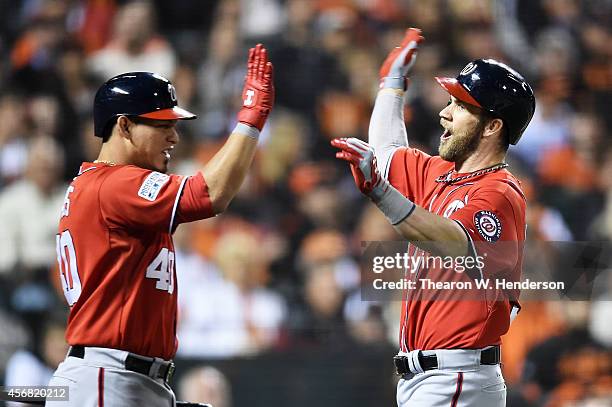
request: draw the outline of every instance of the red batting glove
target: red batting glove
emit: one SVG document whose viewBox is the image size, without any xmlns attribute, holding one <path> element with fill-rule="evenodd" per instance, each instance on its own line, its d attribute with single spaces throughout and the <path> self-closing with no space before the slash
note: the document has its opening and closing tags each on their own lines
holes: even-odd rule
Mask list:
<svg viewBox="0 0 612 407">
<path fill-rule="evenodd" d="M 416 56 L 419 44 L 425 39 L 421 34 L 421 30 L 417 28 L 410 28 L 406 30 L 405 35 L 400 45 L 394 48 L 387 57 L 379 71 L 380 83 L 380 88 L 393 88 L 407 90 L 407 75 L 414 64 L 416 60 Z"/>
<path fill-rule="evenodd" d="M 349 162 L 355 183 L 361 192 L 374 199 L 384 191 L 376 189 L 384 189 L 386 186 L 379 172 L 373 148 L 365 142 L 355 138 L 332 139 L 331 144 L 342 151 L 336 152 L 336 157 Z"/>
<path fill-rule="evenodd" d="M 249 53 L 246 77 L 242 95 L 243 105 L 237 116 L 239 122 L 255 127 L 261 131 L 274 104 L 274 98 L 273 67 L 272 63 L 268 61 L 267 55 L 267 51 L 262 44 L 257 44 L 255 48 L 250 48 Z"/>
<path fill-rule="evenodd" d="M 415 208 L 415 204 L 405 197 L 397 190 L 385 179 L 381 175 L 378 169 L 376 160 L 374 150 L 370 145 L 356 138 L 342 138 L 332 140 L 331 144 L 342 151 L 336 152 L 336 157 L 350 163 L 351 170 L 355 183 L 361 192 L 370 198 L 378 207 L 387 218 L 392 225 L 397 225 L 413 213 Z"/>
</svg>

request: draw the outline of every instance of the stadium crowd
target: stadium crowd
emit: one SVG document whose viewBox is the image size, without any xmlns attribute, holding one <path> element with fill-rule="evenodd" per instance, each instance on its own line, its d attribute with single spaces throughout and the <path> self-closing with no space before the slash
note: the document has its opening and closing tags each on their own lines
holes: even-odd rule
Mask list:
<svg viewBox="0 0 612 407">
<path fill-rule="evenodd" d="M 106 0 L 0 0 L 0 341 L 0 384 L 45 384 L 67 349 L 62 335 L 67 312 L 56 268 L 55 233 L 67 184 L 82 163 L 96 158 L 100 141 L 93 136 L 92 97 L 100 83 L 119 73 L 138 70 L 155 71 L 173 80 L 181 105 L 198 114 L 199 120 L 180 123 L 181 141 L 172 162 L 172 172 L 187 174 L 209 158 L 234 126 L 239 104 L 247 49 L 257 42 L 265 43 L 275 67 L 276 106 L 261 137 L 257 157 L 243 188 L 226 213 L 213 219 L 180 226 L 175 236 L 179 293 L 179 371 L 174 384 L 180 398 L 212 403 L 217 407 L 243 404 L 245 380 L 231 363 L 282 366 L 270 384 L 255 388 L 271 406 L 293 368 L 313 354 L 335 355 L 297 378 L 313 385 L 314 395 L 296 385 L 294 405 L 373 405 L 393 399 L 392 357 L 396 348 L 400 303 L 361 301 L 359 258 L 363 242 L 397 240 L 397 235 L 381 214 L 356 192 L 345 164 L 335 159 L 329 140 L 347 135 L 367 139 L 368 120 L 378 87 L 378 69 L 388 51 L 399 42 L 407 26 L 421 27 L 426 38 L 411 78 L 405 113 L 410 144 L 435 154 L 441 131 L 437 114 L 449 97 L 433 80 L 433 75 L 453 75 L 470 60 L 487 56 L 510 63 L 534 85 L 538 109 L 519 145 L 510 148 L 510 170 L 520 178 L 529 201 L 525 271 L 547 269 L 554 275 L 562 266 L 563 253 L 587 242 L 600 242 L 588 260 L 597 262 L 596 275 L 573 276 L 586 285 L 587 293 L 550 297 L 523 295 L 523 309 L 504 338 L 503 357 L 510 407 L 612 406 L 612 281 L 608 242 L 612 240 L 612 3 L 607 0 L 215 0 L 132 1 Z M 380 393 L 355 400 L 358 386 L 380 383 Z M 379 349 L 381 371 L 369 367 L 365 350 Z M 342 379 L 333 378 L 324 368 L 332 364 Z M 264 405 L 255 394 L 249 394 L 249 405 Z M 361 362 L 347 364 L 342 370 L 347 356 Z"/>
</svg>

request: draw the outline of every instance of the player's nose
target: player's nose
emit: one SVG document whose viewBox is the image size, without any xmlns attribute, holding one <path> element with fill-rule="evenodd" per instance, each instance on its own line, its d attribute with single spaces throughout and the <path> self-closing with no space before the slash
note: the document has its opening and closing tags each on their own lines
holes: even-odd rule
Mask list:
<svg viewBox="0 0 612 407">
<path fill-rule="evenodd" d="M 177 127 L 172 127 L 168 132 L 166 139 L 169 143 L 173 144 L 177 144 L 179 142 L 180 138 L 180 136 L 176 128 Z"/>
<path fill-rule="evenodd" d="M 439 113 L 439 117 L 444 120 L 446 121 L 450 121 L 452 120 L 451 109 L 451 104 L 449 104 L 443 108 Z"/>
</svg>

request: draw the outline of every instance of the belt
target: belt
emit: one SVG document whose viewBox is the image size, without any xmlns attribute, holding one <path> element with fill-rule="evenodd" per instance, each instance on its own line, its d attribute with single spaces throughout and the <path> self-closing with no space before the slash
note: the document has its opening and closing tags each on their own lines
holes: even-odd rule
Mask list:
<svg viewBox="0 0 612 407">
<path fill-rule="evenodd" d="M 161 359 L 150 357 L 146 357 L 130 353 L 129 353 L 124 362 L 125 369 L 148 376 L 154 379 L 161 378 L 167 383 L 169 382 L 175 370 L 175 366 L 173 362 L 157 362 Z M 68 353 L 68 356 L 84 359 L 85 353 L 85 346 L 76 345 L 71 347 Z M 157 363 L 159 367 L 158 369 L 151 369 Z"/>
<path fill-rule="evenodd" d="M 500 346 L 496 345 L 481 352 L 480 363 L 482 365 L 496 365 L 501 363 L 501 353 Z M 426 371 L 438 369 L 438 361 L 436 355 L 423 355 L 420 350 L 418 353 L 418 360 L 423 370 Z M 409 357 L 397 355 L 394 358 L 394 362 L 397 374 L 402 375 L 411 373 Z"/>
</svg>

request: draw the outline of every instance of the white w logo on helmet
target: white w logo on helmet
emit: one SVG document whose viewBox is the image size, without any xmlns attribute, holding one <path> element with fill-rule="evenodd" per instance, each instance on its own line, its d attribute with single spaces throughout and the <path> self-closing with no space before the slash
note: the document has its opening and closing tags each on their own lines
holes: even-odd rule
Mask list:
<svg viewBox="0 0 612 407">
<path fill-rule="evenodd" d="M 176 102 L 177 100 L 176 92 L 175 88 L 172 84 L 168 84 L 168 91 L 170 95 L 172 101 Z"/>
<path fill-rule="evenodd" d="M 475 64 L 472 62 L 471 62 L 467 64 L 460 73 L 460 75 L 466 75 L 470 73 L 476 69 L 476 64 Z"/>
</svg>

